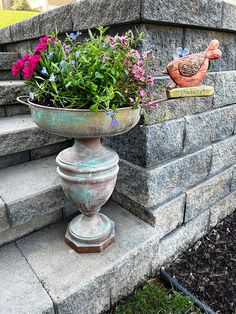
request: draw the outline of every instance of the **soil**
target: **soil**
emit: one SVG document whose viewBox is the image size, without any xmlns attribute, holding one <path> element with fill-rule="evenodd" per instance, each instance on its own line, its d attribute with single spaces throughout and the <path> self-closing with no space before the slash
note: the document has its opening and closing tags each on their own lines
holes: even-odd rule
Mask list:
<svg viewBox="0 0 236 314">
<path fill-rule="evenodd" d="M 173 277 L 174 275 L 181 285 L 186 288 L 200 300 L 209 306 L 210 308 L 218 313 L 227 314 L 236 314 L 236 210 L 232 215 L 228 216 L 224 221 L 218 224 L 215 228 L 211 230 L 209 234 L 195 244 L 189 251 L 185 253 L 166 269 Z"/>
</svg>

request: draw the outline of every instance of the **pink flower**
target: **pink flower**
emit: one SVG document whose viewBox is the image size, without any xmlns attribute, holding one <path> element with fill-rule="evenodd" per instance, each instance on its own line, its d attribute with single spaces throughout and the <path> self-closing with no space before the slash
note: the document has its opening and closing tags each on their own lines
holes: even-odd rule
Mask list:
<svg viewBox="0 0 236 314">
<path fill-rule="evenodd" d="M 33 75 L 34 71 L 31 67 L 32 66 L 27 65 L 29 66 L 25 66 L 23 70 L 24 77 L 23 75 L 24 79 L 28 79 L 29 78 Z"/>
<path fill-rule="evenodd" d="M 140 93 L 139 91 L 141 97 L 144 97 L 145 95 L 145 91 L 142 89 L 140 89 Z"/>
<path fill-rule="evenodd" d="M 147 52 L 143 52 L 142 56 L 145 60 L 145 58 L 149 58 L 152 57 L 152 52 L 150 51 L 145 51 Z"/>
<path fill-rule="evenodd" d="M 114 38 L 115 42 L 119 42 L 123 45 L 128 45 L 129 43 L 129 41 L 127 37 L 123 35 L 121 36 L 115 36 Z"/>
<path fill-rule="evenodd" d="M 48 40 L 52 43 L 55 43 L 56 41 L 56 39 L 55 38 L 51 38 Z"/>
<path fill-rule="evenodd" d="M 110 42 L 111 44 L 115 44 L 115 38 L 111 36 L 107 35 L 105 39 L 106 42 Z"/>
<path fill-rule="evenodd" d="M 142 59 L 138 59 L 137 63 L 139 66 L 143 66 L 144 65 L 144 61 Z"/>
<path fill-rule="evenodd" d="M 133 49 L 131 49 L 130 52 L 136 55 L 137 58 L 140 58 L 140 54 L 137 50 Z"/>
<path fill-rule="evenodd" d="M 48 43 L 46 42 L 50 39 L 48 38 L 50 37 L 46 36 L 39 39 L 39 40 L 41 44 L 44 43 Z"/>
<path fill-rule="evenodd" d="M 132 74 L 134 75 L 135 79 L 141 81 L 145 81 L 145 71 L 143 67 L 136 65 L 134 65 L 132 69 Z"/>
<path fill-rule="evenodd" d="M 152 86 L 154 85 L 154 78 L 150 76 L 148 76 L 146 80 L 146 84 Z"/>
<path fill-rule="evenodd" d="M 25 54 L 27 55 L 24 55 L 22 59 L 24 62 L 29 60 L 30 56 L 30 54 Z"/>
<path fill-rule="evenodd" d="M 47 45 L 46 43 L 40 43 L 42 44 L 38 44 L 36 47 L 36 53 L 38 51 L 42 51 L 46 50 L 48 46 Z"/>
<path fill-rule="evenodd" d="M 18 59 L 16 63 L 13 65 L 12 69 L 12 73 L 14 77 L 18 76 L 22 70 L 24 65 L 24 61 L 20 59 Z"/>
<path fill-rule="evenodd" d="M 132 103 L 134 103 L 134 99 L 130 97 L 129 96 L 129 101 Z"/>
</svg>

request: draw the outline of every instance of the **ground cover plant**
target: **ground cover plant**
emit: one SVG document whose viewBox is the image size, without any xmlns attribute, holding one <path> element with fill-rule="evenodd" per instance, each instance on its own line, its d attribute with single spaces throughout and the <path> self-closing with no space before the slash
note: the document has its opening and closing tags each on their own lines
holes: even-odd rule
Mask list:
<svg viewBox="0 0 236 314">
<path fill-rule="evenodd" d="M 167 290 L 161 283 L 154 279 L 149 282 L 141 289 L 137 291 L 135 295 L 124 301 L 124 304 L 120 304 L 117 308 L 113 313 L 116 314 L 191 314 L 199 314 L 201 313 L 199 309 L 195 307 L 190 299 L 175 291 L 171 290 Z"/>
<path fill-rule="evenodd" d="M 38 14 L 38 12 L 30 11 L 23 11 L 5 10 L 1 10 L 0 8 L 0 28 L 4 27 L 11 24 L 21 21 L 36 15 Z"/>
<path fill-rule="evenodd" d="M 192 248 L 173 263 L 167 270 L 172 276 L 174 275 L 181 284 L 191 292 L 199 299 L 204 302 L 215 311 L 220 314 L 236 314 L 236 210 L 232 215 L 228 216 L 225 220 L 217 225 L 207 236 L 202 239 Z"/>
</svg>

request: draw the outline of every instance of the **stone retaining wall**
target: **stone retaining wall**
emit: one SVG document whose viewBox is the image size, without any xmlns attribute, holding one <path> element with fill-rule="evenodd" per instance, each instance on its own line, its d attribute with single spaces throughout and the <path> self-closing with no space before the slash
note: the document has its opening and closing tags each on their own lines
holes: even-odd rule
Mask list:
<svg viewBox="0 0 236 314">
<path fill-rule="evenodd" d="M 82 0 L 77 3 L 71 4 L 4 28 L 0 30 L 0 50 L 22 52 L 34 45 L 36 39 L 57 28 L 61 36 L 70 31 L 84 30 L 100 25 L 112 25 L 111 32 L 122 32 L 130 28 L 146 32 L 146 39 L 141 48 L 153 50 L 156 56 L 155 65 L 150 71 L 156 76 L 155 90 L 157 99 L 164 98 L 164 86 L 168 80 L 165 76 L 160 76 L 163 68 L 171 60 L 176 48 L 180 46 L 186 46 L 193 52 L 204 51 L 212 38 L 219 39 L 223 54 L 222 58 L 213 62 L 210 72 L 205 79 L 205 83 L 215 86 L 215 97 L 205 98 L 201 97 L 162 101 L 155 107 L 145 109 L 139 125 L 127 134 L 110 139 L 105 140 L 106 144 L 115 149 L 121 157 L 119 177 L 113 197 L 120 204 L 149 223 L 161 233 L 160 250 L 163 254 L 163 262 L 170 260 L 181 250 L 204 234 L 220 220 L 234 210 L 236 199 L 236 130 L 235 126 L 236 120 L 236 6 L 227 2 L 212 0 L 174 1 L 158 0 L 154 2 L 149 0 L 127 0 L 108 1 Z M 166 121 L 164 125 L 160 123 L 160 116 L 166 111 Z"/>
</svg>

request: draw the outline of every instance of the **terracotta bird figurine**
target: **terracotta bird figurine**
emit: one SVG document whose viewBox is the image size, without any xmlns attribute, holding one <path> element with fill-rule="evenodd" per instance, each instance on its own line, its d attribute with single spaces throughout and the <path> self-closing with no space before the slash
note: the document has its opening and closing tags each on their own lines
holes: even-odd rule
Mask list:
<svg viewBox="0 0 236 314">
<path fill-rule="evenodd" d="M 205 52 L 191 54 L 187 56 L 179 58 L 169 63 L 163 73 L 167 73 L 172 79 L 175 83 L 177 87 L 183 87 L 198 86 L 201 82 L 205 76 L 209 66 L 209 60 L 216 59 L 220 58 L 222 54 L 221 50 L 217 48 L 220 46 L 218 40 L 214 39 L 210 43 L 208 47 Z"/>
</svg>

